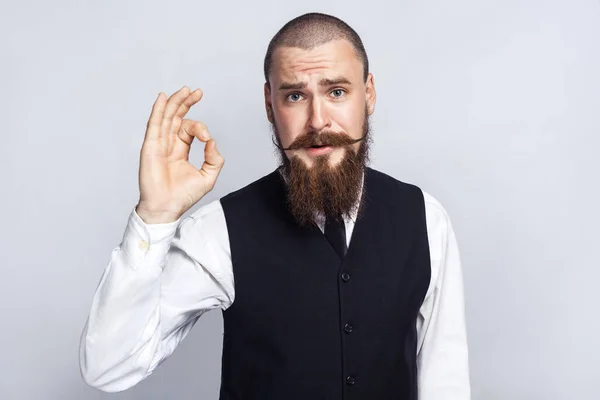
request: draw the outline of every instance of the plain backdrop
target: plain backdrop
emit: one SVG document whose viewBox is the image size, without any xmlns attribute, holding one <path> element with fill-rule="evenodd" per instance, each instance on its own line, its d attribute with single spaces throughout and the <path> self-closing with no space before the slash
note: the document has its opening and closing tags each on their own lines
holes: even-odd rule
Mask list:
<svg viewBox="0 0 600 400">
<path fill-rule="evenodd" d="M 152 103 L 160 91 L 170 94 L 184 85 L 203 88 L 204 98 L 187 116 L 206 122 L 227 161 L 215 189 L 196 206 L 201 206 L 272 171 L 276 161 L 264 109 L 262 63 L 267 44 L 278 29 L 291 18 L 310 11 L 329 12 L 347 21 L 364 38 L 377 88 L 372 166 L 429 192 L 445 206 L 455 227 L 463 259 L 473 400 L 595 400 L 600 372 L 600 289 L 600 200 L 598 151 L 600 147 L 600 5 L 597 1 L 473 0 L 441 1 L 347 1 L 317 0 L 293 2 L 257 0 L 251 2 L 155 1 L 37 1 L 3 2 L 0 11 L 0 136 L 1 197 L 0 263 L 0 399 L 48 400 L 79 399 L 216 399 L 219 388 L 222 318 L 218 310 L 203 316 L 177 350 L 152 376 L 128 391 L 110 395 L 85 386 L 79 374 L 78 343 L 95 290 L 113 248 L 120 243 L 128 216 L 137 202 L 139 153 Z M 200 167 L 203 147 L 196 142 L 190 159 Z"/>
</svg>

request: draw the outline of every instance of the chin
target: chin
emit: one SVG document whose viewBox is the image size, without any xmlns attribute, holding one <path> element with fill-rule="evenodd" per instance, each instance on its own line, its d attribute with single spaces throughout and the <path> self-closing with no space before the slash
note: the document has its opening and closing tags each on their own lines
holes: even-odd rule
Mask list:
<svg viewBox="0 0 600 400">
<path fill-rule="evenodd" d="M 332 166 L 337 166 L 341 162 L 344 157 L 346 150 L 342 148 L 339 152 L 336 152 L 331 155 L 329 159 L 329 164 Z"/>
<path fill-rule="evenodd" d="M 326 163 L 331 167 L 335 167 L 340 163 L 343 158 L 343 153 L 337 154 L 332 153 L 327 155 L 317 156 L 312 157 L 305 155 L 297 157 L 303 162 L 305 166 L 309 169 L 313 168 L 316 164 L 321 163 Z"/>
<path fill-rule="evenodd" d="M 338 165 L 344 157 L 346 149 L 344 148 L 336 148 L 330 153 L 326 155 L 322 156 L 328 163 L 329 166 L 334 167 Z"/>
</svg>

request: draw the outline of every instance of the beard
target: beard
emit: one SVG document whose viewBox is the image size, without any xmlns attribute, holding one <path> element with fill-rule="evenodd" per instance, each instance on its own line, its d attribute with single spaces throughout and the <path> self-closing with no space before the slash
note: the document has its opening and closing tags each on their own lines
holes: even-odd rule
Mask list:
<svg viewBox="0 0 600 400">
<path fill-rule="evenodd" d="M 345 148 L 343 157 L 334 167 L 329 164 L 329 154 L 315 157 L 312 167 L 308 167 L 305 162 L 296 155 L 288 158 L 281 145 L 275 121 L 271 126 L 276 142 L 281 170 L 286 182 L 286 192 L 288 208 L 298 224 L 302 226 L 315 225 L 315 214 L 322 214 L 328 219 L 348 218 L 352 214 L 360 211 L 359 197 L 361 193 L 363 174 L 369 160 L 371 134 L 370 121 L 366 107 L 365 109 L 363 127 L 363 140 L 359 143 L 359 148 L 356 152 L 351 146 L 356 140 L 344 134 L 340 134 L 329 131 L 319 133 L 312 131 L 297 137 L 288 148 L 296 149 L 314 146 L 336 146 Z"/>
</svg>

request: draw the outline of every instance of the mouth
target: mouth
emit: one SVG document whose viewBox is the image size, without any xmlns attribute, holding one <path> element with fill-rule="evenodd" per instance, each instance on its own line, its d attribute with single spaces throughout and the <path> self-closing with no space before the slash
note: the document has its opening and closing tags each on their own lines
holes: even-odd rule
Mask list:
<svg viewBox="0 0 600 400">
<path fill-rule="evenodd" d="M 328 154 L 333 151 L 334 147 L 333 146 L 325 145 L 316 145 L 305 148 L 305 149 L 308 155 L 312 157 L 321 156 Z"/>
</svg>

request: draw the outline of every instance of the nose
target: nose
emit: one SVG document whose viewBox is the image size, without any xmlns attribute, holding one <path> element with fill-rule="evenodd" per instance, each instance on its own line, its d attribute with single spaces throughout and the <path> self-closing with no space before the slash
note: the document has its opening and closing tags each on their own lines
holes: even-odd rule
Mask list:
<svg viewBox="0 0 600 400">
<path fill-rule="evenodd" d="M 308 123 L 310 129 L 320 133 L 323 129 L 331 127 L 331 122 L 325 104 L 317 98 L 313 98 L 310 107 L 310 113 Z"/>
</svg>

